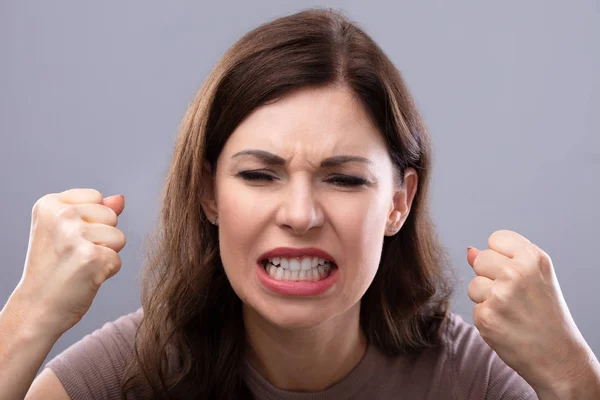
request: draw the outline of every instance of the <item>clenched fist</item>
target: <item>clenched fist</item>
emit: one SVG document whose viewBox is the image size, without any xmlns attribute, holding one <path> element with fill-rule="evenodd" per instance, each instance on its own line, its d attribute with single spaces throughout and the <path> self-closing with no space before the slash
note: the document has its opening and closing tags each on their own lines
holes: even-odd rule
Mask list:
<svg viewBox="0 0 600 400">
<path fill-rule="evenodd" d="M 88 310 L 101 284 L 118 272 L 121 267 L 121 259 L 117 253 L 125 246 L 126 240 L 124 234 L 116 228 L 118 216 L 124 210 L 124 199 L 121 195 L 104 198 L 99 191 L 91 189 L 72 189 L 64 192 L 45 195 L 36 202 L 32 211 L 31 230 L 23 275 L 15 291 L 20 300 L 22 317 L 34 321 L 36 326 L 54 333 L 59 336 L 78 322 Z"/>
<path fill-rule="evenodd" d="M 477 275 L 469 284 L 468 295 L 475 304 L 473 314 L 473 321 L 485 342 L 494 350 L 503 361 L 522 376 L 538 393 L 558 393 L 576 380 L 589 366 L 590 352 L 568 309 L 555 274 L 551 258 L 541 249 L 522 236 L 512 231 L 501 230 L 493 233 L 488 240 L 488 248 L 482 251 L 472 248 L 467 249 L 467 259 Z"/>
</svg>

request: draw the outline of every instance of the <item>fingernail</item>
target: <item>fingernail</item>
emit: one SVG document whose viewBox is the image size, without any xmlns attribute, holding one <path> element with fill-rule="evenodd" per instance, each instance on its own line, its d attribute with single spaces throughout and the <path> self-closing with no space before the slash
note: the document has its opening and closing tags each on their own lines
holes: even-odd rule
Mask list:
<svg viewBox="0 0 600 400">
<path fill-rule="evenodd" d="M 125 196 L 121 194 L 118 196 L 121 196 L 125 202 Z"/>
<path fill-rule="evenodd" d="M 469 250 L 474 248 L 475 247 L 468 246 L 467 249 L 467 254 Z"/>
</svg>

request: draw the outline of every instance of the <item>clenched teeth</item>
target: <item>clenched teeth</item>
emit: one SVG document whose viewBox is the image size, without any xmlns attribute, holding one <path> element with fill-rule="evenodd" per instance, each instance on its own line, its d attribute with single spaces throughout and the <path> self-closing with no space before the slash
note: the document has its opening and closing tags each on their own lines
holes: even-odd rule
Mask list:
<svg viewBox="0 0 600 400">
<path fill-rule="evenodd" d="M 322 258 L 314 257 L 287 258 L 281 257 L 275 257 L 267 260 L 267 262 L 275 266 L 279 266 L 284 269 L 288 269 L 291 271 L 309 270 L 312 268 L 316 268 L 319 266 L 323 266 L 327 265 L 332 266 L 332 263 Z"/>
<path fill-rule="evenodd" d="M 275 257 L 267 260 L 263 260 L 263 266 L 268 274 L 275 279 L 283 281 L 317 281 L 326 278 L 330 273 L 335 264 L 318 257 L 309 257 L 291 258 Z"/>
</svg>

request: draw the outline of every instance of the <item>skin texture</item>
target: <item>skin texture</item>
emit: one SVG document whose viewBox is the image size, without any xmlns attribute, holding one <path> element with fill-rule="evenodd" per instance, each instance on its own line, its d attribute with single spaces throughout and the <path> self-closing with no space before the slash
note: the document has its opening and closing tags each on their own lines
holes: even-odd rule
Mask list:
<svg viewBox="0 0 600 400">
<path fill-rule="evenodd" d="M 540 399 L 591 399 L 600 397 L 600 365 L 578 329 L 570 313 L 561 291 L 550 256 L 540 248 L 518 233 L 506 230 L 498 230 L 488 238 L 488 249 L 481 251 L 474 248 L 467 249 L 467 259 L 477 276 L 469 283 L 468 294 L 474 303 L 473 321 L 484 339 L 508 365 L 520 374 L 537 392 Z"/>
<path fill-rule="evenodd" d="M 395 183 L 393 166 L 383 138 L 367 117 L 365 111 L 349 90 L 337 87 L 302 89 L 274 103 L 259 108 L 240 124 L 230 137 L 217 161 L 214 196 L 205 204 L 208 216 L 218 215 L 221 256 L 226 273 L 235 291 L 244 303 L 244 317 L 252 350 L 250 357 L 256 368 L 276 386 L 287 389 L 321 390 L 345 375 L 358 363 L 366 348 L 363 334 L 359 328 L 360 300 L 372 281 L 378 268 L 384 236 L 388 227 L 399 229 L 406 219 L 417 187 L 417 176 L 414 170 L 406 170 L 406 184 L 400 188 Z M 324 295 L 301 298 L 273 293 L 262 287 L 256 273 L 256 261 L 264 252 L 280 246 L 291 247 L 319 247 L 335 257 L 339 270 L 337 284 Z M 285 165 L 271 165 L 252 155 L 235 155 L 250 148 L 267 151 L 285 159 Z M 370 163 L 350 162 L 334 167 L 321 168 L 320 163 L 325 158 L 340 155 L 361 156 Z M 271 179 L 245 180 L 239 173 L 257 169 Z M 365 184 L 350 186 L 339 185 L 341 175 L 365 179 Z"/>
<path fill-rule="evenodd" d="M 347 375 L 364 354 L 366 342 L 358 324 L 360 300 L 376 273 L 384 235 L 397 233 L 408 215 L 418 182 L 415 170 L 405 170 L 405 185 L 397 186 L 384 141 L 350 92 L 342 88 L 305 89 L 255 111 L 236 129 L 219 157 L 213 190 L 202 203 L 207 216 L 219 215 L 221 255 L 227 277 L 243 302 L 250 361 L 267 380 L 284 390 L 320 391 Z M 69 397 L 52 371 L 46 370 L 31 384 L 39 367 L 58 338 L 85 314 L 100 285 L 119 271 L 121 263 L 117 254 L 125 244 L 125 236 L 115 226 L 125 204 L 121 196 L 104 197 L 94 189 L 73 189 L 62 193 L 46 195 L 35 204 L 32 214 L 32 227 L 23 278 L 0 313 L 0 376 L 11 377 L 0 381 L 0 399 L 22 398 L 33 399 L 64 399 Z M 536 390 L 540 399 L 600 399 L 600 364 L 578 330 L 564 300 L 549 255 L 515 231 L 496 231 L 488 238 L 488 250 L 468 249 L 466 258 L 476 274 L 467 291 L 474 304 L 473 321 L 485 341 Z M 339 267 L 339 279 L 331 291 L 319 296 L 299 298 L 272 293 L 261 286 L 256 275 L 256 261 L 263 252 L 278 247 L 320 247 L 334 256 Z M 253 156 L 233 156 L 249 148 L 269 151 L 285 159 L 284 165 L 270 165 Z M 319 167 L 322 159 L 336 155 L 363 156 L 369 163 L 353 162 L 326 168 Z M 263 175 L 259 180 L 249 180 L 247 170 L 260 170 Z M 366 180 L 359 185 L 343 186 L 350 176 Z"/>
<path fill-rule="evenodd" d="M 61 335 L 79 321 L 87 311 L 101 284 L 119 271 L 121 263 L 118 253 L 125 245 L 125 235 L 116 228 L 118 216 L 124 209 L 124 198 L 117 196 L 105 198 L 98 191 L 91 189 L 72 189 L 64 192 L 45 195 L 36 202 L 32 210 L 31 231 L 22 278 L 0 313 L 0 376 L 10 378 L 0 380 L 0 399 L 24 398 L 29 390 L 28 398 L 63 398 L 65 393 L 59 389 L 57 379 L 49 372 L 42 373 L 32 386 L 35 375 L 52 347 Z"/>
<path fill-rule="evenodd" d="M 204 203 L 205 212 L 211 217 L 218 215 L 221 255 L 226 273 L 235 291 L 244 303 L 244 315 L 250 347 L 249 358 L 261 374 L 274 385 L 282 389 L 312 391 L 324 389 L 345 376 L 364 355 L 365 339 L 359 327 L 360 299 L 372 281 L 377 269 L 383 240 L 388 225 L 400 229 L 408 214 L 418 181 L 414 170 L 408 170 L 405 187 L 395 186 L 392 165 L 382 136 L 369 122 L 364 110 L 347 89 L 329 87 L 301 90 L 279 101 L 255 110 L 232 134 L 218 160 L 213 192 Z M 599 385 L 598 363 L 576 326 L 563 299 L 549 255 L 513 231 L 497 231 L 489 237 L 487 250 L 469 249 L 467 260 L 477 274 L 469 286 L 469 296 L 475 303 L 473 320 L 483 338 L 507 364 L 524 377 L 542 399 L 565 398 L 595 398 Z M 256 260 L 266 251 L 279 246 L 296 247 L 320 247 L 333 255 L 339 265 L 339 279 L 332 291 L 320 296 L 300 298 L 272 293 L 262 287 L 256 275 Z M 333 168 L 319 168 L 324 158 L 343 154 L 368 158 L 371 164 L 352 162 Z M 252 149 L 267 151 L 285 159 L 284 165 L 272 165 L 254 156 L 237 154 Z M 330 179 L 341 174 L 366 178 L 366 185 L 341 187 Z M 260 171 L 261 179 L 248 179 L 247 171 Z"/>
</svg>

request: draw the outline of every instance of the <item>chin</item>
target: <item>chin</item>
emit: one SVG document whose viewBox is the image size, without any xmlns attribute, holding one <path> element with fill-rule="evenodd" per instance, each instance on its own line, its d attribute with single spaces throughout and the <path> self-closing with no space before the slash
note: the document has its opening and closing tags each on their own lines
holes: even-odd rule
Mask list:
<svg viewBox="0 0 600 400">
<path fill-rule="evenodd" d="M 333 317 L 333 313 L 328 311 L 328 308 L 317 302 L 309 301 L 297 301 L 291 302 L 287 302 L 283 301 L 275 306 L 271 305 L 267 307 L 254 308 L 254 312 L 262 318 L 278 328 L 299 330 L 316 328 Z"/>
</svg>

